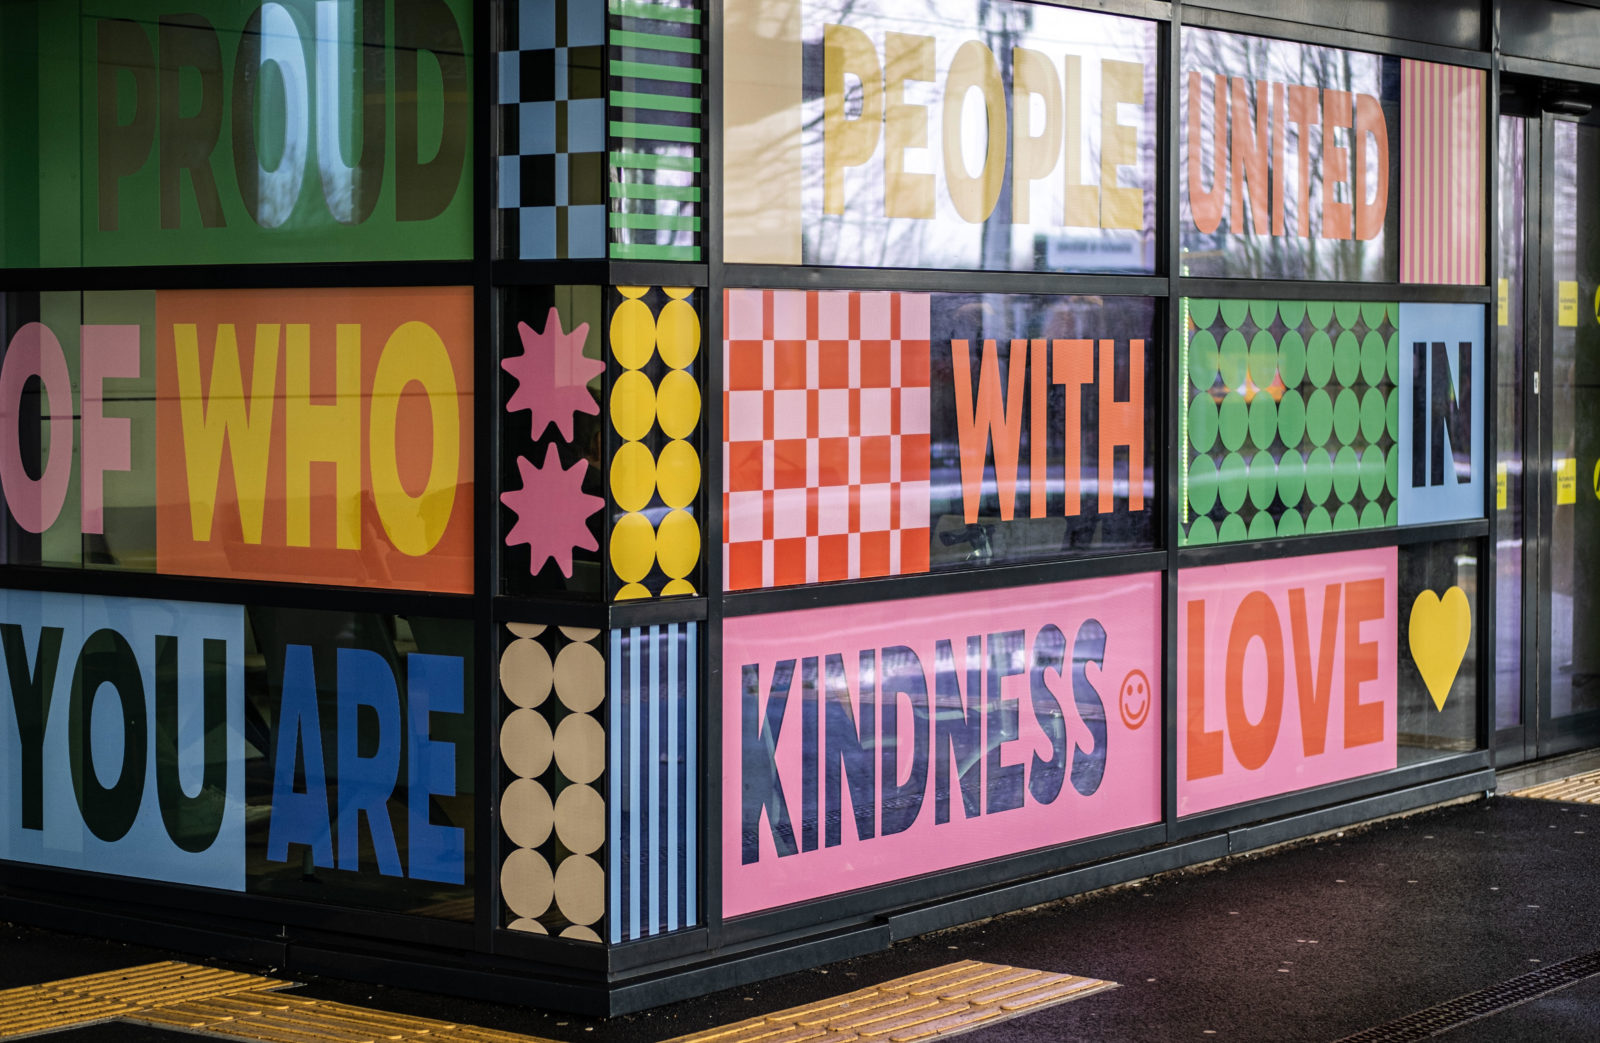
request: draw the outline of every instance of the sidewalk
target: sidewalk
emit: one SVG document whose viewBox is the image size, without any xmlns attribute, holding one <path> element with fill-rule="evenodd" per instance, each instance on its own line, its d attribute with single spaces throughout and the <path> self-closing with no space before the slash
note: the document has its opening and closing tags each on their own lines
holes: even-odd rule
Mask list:
<svg viewBox="0 0 1600 1043">
<path fill-rule="evenodd" d="M 873 955 L 607 1022 L 316 978 L 285 995 L 322 999 L 566 1041 L 649 1043 L 723 1026 L 967 959 L 1108 980 L 1121 986 L 969 1032 L 970 1043 L 1022 1040 L 1168 1041 L 1173 1040 L 1332 1041 L 1600 949 L 1600 806 L 1508 797 L 1510 790 L 1600 766 L 1593 755 L 1501 774 L 1498 796 L 1432 810 L 1040 907 L 910 941 Z M 0 989 L 182 956 L 0 924 Z M 1599 975 L 1448 1032 L 1449 1041 L 1574 1041 L 1600 1038 Z M 58 1041 L 172 1041 L 195 1038 L 163 1030 L 104 1024 L 40 1037 Z"/>
</svg>

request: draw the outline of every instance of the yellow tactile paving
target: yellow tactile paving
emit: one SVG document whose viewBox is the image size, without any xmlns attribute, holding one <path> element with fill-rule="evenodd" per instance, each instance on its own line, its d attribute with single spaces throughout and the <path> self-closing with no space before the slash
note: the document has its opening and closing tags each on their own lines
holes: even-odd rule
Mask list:
<svg viewBox="0 0 1600 1043">
<path fill-rule="evenodd" d="M 982 1023 L 997 1021 L 1116 987 L 1114 982 L 964 960 L 829 999 L 677 1038 L 668 1043 L 908 1043 L 932 1040 L 970 1030 Z"/>
<path fill-rule="evenodd" d="M 283 994 L 292 982 L 173 961 L 146 965 L 0 992 L 0 1039 L 11 1040 L 109 1021 L 121 1021 L 251 1043 L 552 1043 L 536 1037 Z M 1117 986 L 1106 981 L 965 960 L 803 1006 L 680 1037 L 667 1043 L 922 1043 Z"/>
<path fill-rule="evenodd" d="M 1600 804 L 1600 771 L 1594 771 L 1514 791 L 1509 795 L 1519 797 L 1579 803 Z"/>
</svg>

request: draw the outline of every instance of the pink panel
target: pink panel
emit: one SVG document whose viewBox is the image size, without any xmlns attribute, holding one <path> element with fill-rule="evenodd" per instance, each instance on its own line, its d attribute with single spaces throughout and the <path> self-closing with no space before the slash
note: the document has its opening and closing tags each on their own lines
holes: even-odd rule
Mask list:
<svg viewBox="0 0 1600 1043">
<path fill-rule="evenodd" d="M 1400 280 L 1409 283 L 1483 284 L 1485 277 L 1485 75 L 1483 71 L 1407 59 L 1402 61 L 1401 136 L 1401 229 Z"/>
<path fill-rule="evenodd" d="M 728 619 L 723 640 L 723 913 L 732 917 L 1156 822 L 1161 815 L 1160 582 L 1156 573 Z"/>
<path fill-rule="evenodd" d="M 1396 711 L 1397 551 L 1393 548 L 1184 570 L 1179 576 L 1178 645 L 1178 809 L 1181 816 L 1394 768 L 1397 756 Z"/>
</svg>

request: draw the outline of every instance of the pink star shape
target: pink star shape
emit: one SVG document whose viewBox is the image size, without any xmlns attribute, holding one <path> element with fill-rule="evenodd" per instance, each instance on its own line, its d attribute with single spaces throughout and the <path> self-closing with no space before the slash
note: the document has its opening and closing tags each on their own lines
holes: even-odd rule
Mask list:
<svg viewBox="0 0 1600 1043">
<path fill-rule="evenodd" d="M 555 443 L 548 447 L 542 469 L 520 456 L 516 459 L 523 488 L 503 493 L 499 499 L 519 516 L 505 540 L 507 546 L 526 544 L 530 549 L 530 574 L 537 574 L 547 559 L 555 562 L 566 578 L 573 576 L 572 550 L 598 550 L 598 545 L 587 524 L 587 519 L 603 506 L 603 499 L 583 492 L 581 487 L 589 462 L 582 459 L 569 470 L 561 467 Z"/>
<path fill-rule="evenodd" d="M 557 308 L 552 307 L 548 314 L 544 331 L 536 332 L 524 321 L 516 325 L 524 348 L 522 355 L 502 359 L 501 367 L 516 378 L 520 385 L 507 404 L 508 413 L 526 408 L 531 414 L 531 440 L 542 436 L 548 424 L 555 423 L 564 440 L 571 442 L 574 436 L 574 415 L 579 412 L 598 416 L 599 405 L 586 383 L 605 369 L 604 361 L 586 358 L 582 352 L 590 326 L 582 322 L 570 333 L 563 332 Z"/>
</svg>

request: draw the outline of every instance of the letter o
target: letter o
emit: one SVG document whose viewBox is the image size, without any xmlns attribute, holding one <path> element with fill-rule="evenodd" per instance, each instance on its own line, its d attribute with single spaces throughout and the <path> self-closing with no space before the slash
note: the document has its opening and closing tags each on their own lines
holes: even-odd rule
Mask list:
<svg viewBox="0 0 1600 1043">
<path fill-rule="evenodd" d="M 17 331 L 0 365 L 0 489 L 18 525 L 28 532 L 41 533 L 56 522 L 65 501 L 72 468 L 74 407 L 71 381 L 62 347 L 53 332 L 39 322 L 28 322 Z M 23 461 L 19 433 L 22 394 L 29 377 L 39 376 L 49 403 L 49 456 L 39 480 L 30 477 Z"/>
<path fill-rule="evenodd" d="M 1271 755 L 1278 735 L 1283 708 L 1284 662 L 1281 621 L 1273 602 L 1263 591 L 1253 591 L 1243 599 L 1235 615 L 1228 642 L 1224 679 L 1227 726 L 1232 747 L 1241 766 L 1248 770 L 1259 769 Z M 1245 710 L 1242 680 L 1245 657 L 1251 641 L 1261 640 L 1266 655 L 1267 675 L 1266 704 L 1260 721 L 1251 723 Z"/>
<path fill-rule="evenodd" d="M 410 321 L 400 326 L 386 341 L 372 385 L 369 443 L 372 488 L 377 511 L 391 543 L 403 553 L 415 557 L 425 555 L 438 544 L 452 515 L 460 464 L 460 408 L 451 357 L 437 332 L 423 321 Z M 413 382 L 420 384 L 427 397 L 432 419 L 432 455 L 425 489 L 414 497 L 403 486 L 399 471 L 397 438 L 399 404 L 406 387 Z"/>
<path fill-rule="evenodd" d="M 1007 136 L 1007 115 L 1004 89 L 999 68 L 993 53 L 981 42 L 969 40 L 958 49 L 951 62 L 944 91 L 942 149 L 949 194 L 956 210 L 964 220 L 975 224 L 986 221 L 995 208 L 1003 185 Z M 977 177 L 969 176 L 961 148 L 964 104 L 968 91 L 975 87 L 982 91 L 987 117 L 987 138 L 984 164 Z"/>
<path fill-rule="evenodd" d="M 79 654 L 70 693 L 68 751 L 75 795 L 86 827 L 102 841 L 113 844 L 127 834 L 138 816 L 145 786 L 148 734 L 145 693 L 139 661 L 123 634 L 104 627 L 90 635 Z M 102 786 L 94 766 L 91 738 L 91 716 L 100 686 L 110 684 L 119 696 L 124 728 L 124 752 L 119 777 L 110 788 Z"/>
</svg>

